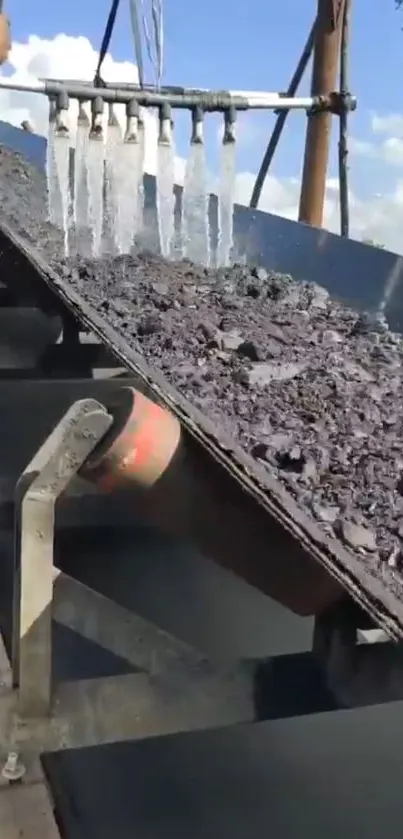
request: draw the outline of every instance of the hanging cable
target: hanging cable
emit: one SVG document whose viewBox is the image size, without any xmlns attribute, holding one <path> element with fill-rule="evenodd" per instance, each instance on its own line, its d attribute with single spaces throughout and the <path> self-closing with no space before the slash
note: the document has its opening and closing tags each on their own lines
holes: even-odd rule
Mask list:
<svg viewBox="0 0 403 839">
<path fill-rule="evenodd" d="M 160 88 L 162 79 L 163 69 L 163 13 L 161 0 L 152 0 L 150 13 L 153 33 L 153 38 L 151 37 L 147 17 L 145 0 L 141 0 L 142 17 L 143 29 L 145 38 L 148 57 L 151 65 L 155 74 L 156 84 L 157 88 Z"/>
<path fill-rule="evenodd" d="M 155 51 L 155 59 L 153 55 L 151 36 L 149 32 L 144 4 L 144 0 L 129 0 L 131 24 L 135 54 L 135 59 L 137 66 L 140 87 L 144 87 L 144 68 L 140 20 L 142 22 L 148 55 L 155 72 L 158 89 L 161 84 L 163 69 L 163 15 L 162 0 L 152 0 L 151 9 L 151 16 L 153 27 L 153 36 Z M 97 67 L 93 84 L 99 87 L 104 85 L 101 73 L 103 63 L 109 48 L 119 6 L 120 0 L 112 0 L 111 6 L 100 49 Z"/>
<path fill-rule="evenodd" d="M 105 86 L 101 76 L 102 65 L 106 54 L 109 48 L 120 0 L 112 0 L 112 2 L 102 42 L 99 54 L 98 63 L 94 79 L 94 85 L 100 87 Z"/>
<path fill-rule="evenodd" d="M 343 15 L 341 37 L 340 64 L 340 78 L 341 110 L 339 120 L 339 143 L 338 148 L 339 170 L 339 190 L 340 212 L 340 232 L 343 237 L 349 237 L 349 201 L 348 178 L 348 110 L 345 106 L 345 98 L 348 94 L 348 64 L 349 30 L 350 0 L 345 0 Z"/>
<path fill-rule="evenodd" d="M 137 64 L 140 88 L 144 88 L 144 71 L 141 32 L 139 19 L 140 17 L 139 13 L 141 8 L 138 0 L 130 0 L 130 12 L 132 31 L 135 50 L 135 59 Z"/>
<path fill-rule="evenodd" d="M 154 66 L 154 58 L 152 48 L 152 44 L 148 26 L 147 17 L 144 2 L 144 0 L 141 0 L 143 29 L 145 38 L 148 57 L 151 65 Z"/>
<path fill-rule="evenodd" d="M 152 5 L 151 9 L 153 22 L 156 53 L 156 64 L 157 86 L 160 89 L 163 71 L 163 19 L 162 0 L 152 0 Z"/>
<path fill-rule="evenodd" d="M 278 113 L 278 115 L 261 166 L 254 185 L 250 202 L 250 208 L 257 209 L 263 186 L 280 139 L 282 134 L 289 111 L 283 110 Z M 289 98 L 293 97 L 296 93 L 312 54 L 315 39 L 316 19 L 310 32 L 294 74 L 290 82 L 286 95 Z"/>
</svg>

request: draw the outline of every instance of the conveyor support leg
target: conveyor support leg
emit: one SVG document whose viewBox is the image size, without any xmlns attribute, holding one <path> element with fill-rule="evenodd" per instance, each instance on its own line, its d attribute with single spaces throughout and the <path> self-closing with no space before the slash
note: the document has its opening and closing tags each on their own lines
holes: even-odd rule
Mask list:
<svg viewBox="0 0 403 839">
<path fill-rule="evenodd" d="M 52 617 L 53 577 L 54 571 L 53 554 L 55 510 L 56 501 L 110 427 L 113 419 L 101 404 L 93 399 L 82 399 L 72 405 L 28 465 L 19 479 L 16 490 L 16 510 L 12 664 L 14 685 L 18 690 L 19 713 L 26 717 L 39 717 L 49 714 L 51 699 Z"/>
</svg>

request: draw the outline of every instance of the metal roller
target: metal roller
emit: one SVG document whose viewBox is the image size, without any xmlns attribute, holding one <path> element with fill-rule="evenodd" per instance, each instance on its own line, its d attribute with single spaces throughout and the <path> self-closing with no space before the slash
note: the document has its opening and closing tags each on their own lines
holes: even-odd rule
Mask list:
<svg viewBox="0 0 403 839">
<path fill-rule="evenodd" d="M 132 388 L 121 388 L 110 408 L 114 421 L 110 432 L 85 465 L 82 476 L 95 483 L 100 488 L 109 492 L 124 487 L 147 490 L 154 486 L 166 471 L 179 448 L 181 433 L 179 420 L 172 414 Z"/>
</svg>

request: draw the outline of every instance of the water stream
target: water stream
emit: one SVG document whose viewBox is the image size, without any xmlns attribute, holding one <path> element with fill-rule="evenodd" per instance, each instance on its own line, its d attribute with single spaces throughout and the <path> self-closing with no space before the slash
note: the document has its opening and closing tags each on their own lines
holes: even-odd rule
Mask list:
<svg viewBox="0 0 403 839">
<path fill-rule="evenodd" d="M 205 151 L 204 143 L 191 143 L 190 151 L 185 170 L 184 186 L 182 196 L 182 215 L 181 226 L 182 256 L 195 262 L 208 266 L 210 262 L 209 229 L 208 216 L 208 196 Z"/>
<path fill-rule="evenodd" d="M 54 124 L 50 122 L 47 149 L 47 179 L 48 187 L 49 219 L 52 224 L 63 232 L 64 238 L 65 253 L 68 254 L 68 239 L 69 219 L 71 203 L 71 193 L 69 180 L 70 162 L 70 141 L 68 133 L 57 133 Z"/>
<path fill-rule="evenodd" d="M 174 177 L 175 151 L 172 143 L 164 143 L 162 142 L 157 144 L 157 164 L 156 187 L 156 196 L 159 238 L 161 253 L 163 257 L 168 258 L 172 255 L 174 240 Z"/>
<path fill-rule="evenodd" d="M 231 262 L 233 246 L 233 222 L 235 191 L 236 165 L 236 144 L 233 142 L 222 143 L 220 172 L 220 178 L 218 200 L 218 236 L 217 259 L 217 266 L 228 266 Z"/>
<path fill-rule="evenodd" d="M 92 256 L 98 258 L 101 253 L 103 226 L 103 208 L 104 174 L 105 146 L 102 137 L 97 137 L 91 138 L 91 135 L 88 142 L 87 162 L 88 176 L 88 201 L 89 205 L 88 209 L 89 223 L 92 241 Z"/>
</svg>

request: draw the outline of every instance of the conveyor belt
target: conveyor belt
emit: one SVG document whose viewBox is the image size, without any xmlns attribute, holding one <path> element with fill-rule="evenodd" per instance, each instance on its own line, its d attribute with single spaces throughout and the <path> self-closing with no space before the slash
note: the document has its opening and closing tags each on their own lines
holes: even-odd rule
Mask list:
<svg viewBox="0 0 403 839">
<path fill-rule="evenodd" d="M 383 580 L 369 575 L 363 563 L 336 540 L 327 538 L 281 486 L 256 462 L 220 431 L 204 416 L 184 399 L 181 394 L 168 383 L 160 373 L 150 368 L 139 354 L 90 306 L 58 275 L 43 261 L 42 257 L 2 223 L 0 231 L 0 247 L 4 255 L 8 254 L 8 265 L 15 264 L 13 281 L 24 282 L 26 287 L 45 289 L 78 318 L 84 327 L 97 334 L 120 361 L 139 378 L 142 387 L 156 400 L 164 404 L 177 415 L 186 430 L 202 447 L 205 454 L 220 467 L 216 475 L 229 476 L 242 488 L 257 507 L 266 512 L 269 521 L 287 537 L 289 546 L 303 553 L 307 560 L 315 560 L 322 564 L 391 635 L 397 638 L 403 636 L 403 606 L 400 598 L 401 586 L 389 568 L 385 568 Z M 285 563 L 287 550 L 276 558 L 271 554 L 266 563 Z"/>
</svg>

